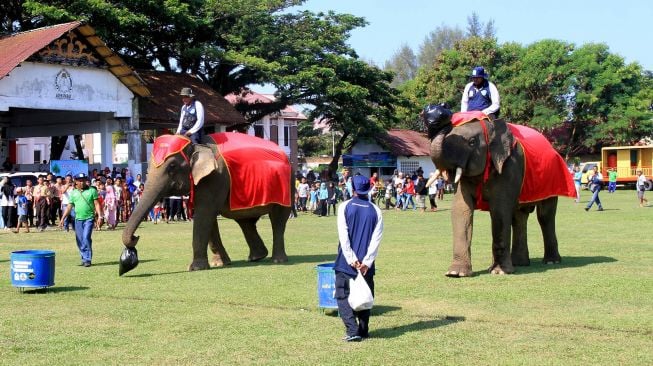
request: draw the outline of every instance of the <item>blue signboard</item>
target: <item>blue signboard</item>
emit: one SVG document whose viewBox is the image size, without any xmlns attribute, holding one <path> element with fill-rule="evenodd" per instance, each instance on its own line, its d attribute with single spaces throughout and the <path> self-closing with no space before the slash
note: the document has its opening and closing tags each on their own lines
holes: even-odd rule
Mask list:
<svg viewBox="0 0 653 366">
<path fill-rule="evenodd" d="M 80 173 L 88 174 L 88 163 L 83 160 L 50 160 L 50 171 L 56 176 L 62 176 L 71 175 L 73 176 Z"/>
<path fill-rule="evenodd" d="M 373 152 L 375 153 L 363 154 L 359 154 L 343 155 L 343 165 L 349 167 L 396 167 L 397 163 L 396 156 L 394 156 L 388 152 Z"/>
</svg>

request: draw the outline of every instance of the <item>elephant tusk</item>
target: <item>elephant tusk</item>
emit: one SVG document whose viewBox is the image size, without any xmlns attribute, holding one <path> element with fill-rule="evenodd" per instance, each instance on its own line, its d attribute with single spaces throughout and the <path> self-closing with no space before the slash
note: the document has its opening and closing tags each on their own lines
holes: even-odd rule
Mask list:
<svg viewBox="0 0 653 366">
<path fill-rule="evenodd" d="M 463 171 L 461 167 L 457 167 L 456 170 L 455 178 L 454 179 L 454 183 L 458 183 L 462 175 L 462 171 Z"/>
</svg>

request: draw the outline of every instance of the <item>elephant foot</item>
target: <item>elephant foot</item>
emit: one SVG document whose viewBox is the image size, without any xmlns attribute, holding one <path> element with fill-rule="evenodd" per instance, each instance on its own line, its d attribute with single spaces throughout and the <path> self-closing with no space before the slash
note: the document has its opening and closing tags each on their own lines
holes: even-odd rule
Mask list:
<svg viewBox="0 0 653 366">
<path fill-rule="evenodd" d="M 188 271 L 206 270 L 210 268 L 209 264 L 208 259 L 204 259 L 200 260 L 194 260 L 189 266 Z"/>
<path fill-rule="evenodd" d="M 284 263 L 288 262 L 288 258 L 287 255 L 284 254 L 282 255 L 273 256 L 273 263 Z"/>
<path fill-rule="evenodd" d="M 471 266 L 461 265 L 453 265 L 453 263 L 445 274 L 445 276 L 455 278 L 466 277 L 470 277 L 474 274 L 473 273 Z"/>
<path fill-rule="evenodd" d="M 231 264 L 231 260 L 228 258 L 224 260 L 219 256 L 218 255 L 214 255 L 211 260 L 210 263 L 210 267 L 223 267 Z"/>
<path fill-rule="evenodd" d="M 258 253 L 250 253 L 247 260 L 249 262 L 254 262 L 259 261 L 267 257 L 268 253 L 266 249 L 264 252 Z"/>
<path fill-rule="evenodd" d="M 502 275 L 515 273 L 514 272 L 514 268 L 506 265 L 502 266 L 498 264 L 494 264 L 489 268 L 489 272 L 492 274 Z"/>
<path fill-rule="evenodd" d="M 549 264 L 557 264 L 561 263 L 561 258 L 559 257 L 555 258 L 557 257 L 547 258 L 546 256 L 543 260 L 543 263 L 548 265 Z"/>
</svg>

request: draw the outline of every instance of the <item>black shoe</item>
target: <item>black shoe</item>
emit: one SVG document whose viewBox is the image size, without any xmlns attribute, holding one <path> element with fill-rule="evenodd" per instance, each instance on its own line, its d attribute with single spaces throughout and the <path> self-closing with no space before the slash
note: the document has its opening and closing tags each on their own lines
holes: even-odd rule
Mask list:
<svg viewBox="0 0 653 366">
<path fill-rule="evenodd" d="M 91 262 L 83 262 L 82 265 L 84 267 L 89 267 L 91 266 Z"/>
<path fill-rule="evenodd" d="M 603 209 L 601 206 L 599 209 L 598 207 L 598 211 L 603 211 Z"/>
<path fill-rule="evenodd" d="M 353 336 L 347 336 L 343 338 L 343 341 L 348 342 L 358 342 L 362 341 L 362 337 L 361 337 L 357 335 Z"/>
<path fill-rule="evenodd" d="M 589 211 L 589 207 L 585 207 L 584 209 L 585 211 Z"/>
</svg>

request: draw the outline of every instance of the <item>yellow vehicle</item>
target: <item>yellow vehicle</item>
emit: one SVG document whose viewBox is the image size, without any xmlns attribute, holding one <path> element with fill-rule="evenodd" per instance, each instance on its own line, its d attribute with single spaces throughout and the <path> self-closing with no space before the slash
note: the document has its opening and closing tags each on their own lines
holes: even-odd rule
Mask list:
<svg viewBox="0 0 653 366">
<path fill-rule="evenodd" d="M 581 163 L 580 168 L 582 173 L 581 182 L 582 185 L 587 185 L 588 183 L 589 174 L 593 172 L 593 168 L 598 166 L 600 172 L 601 170 L 601 162 L 587 162 L 585 163 Z M 602 174 L 607 177 L 603 172 Z"/>
<path fill-rule="evenodd" d="M 617 183 L 620 184 L 634 185 L 637 180 L 636 170 L 641 169 L 643 174 L 650 180 L 653 174 L 653 146 L 619 146 L 617 147 L 606 147 L 602 148 L 602 174 L 607 177 L 607 169 L 610 168 L 616 169 L 617 173 Z"/>
</svg>

